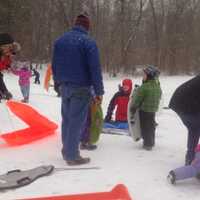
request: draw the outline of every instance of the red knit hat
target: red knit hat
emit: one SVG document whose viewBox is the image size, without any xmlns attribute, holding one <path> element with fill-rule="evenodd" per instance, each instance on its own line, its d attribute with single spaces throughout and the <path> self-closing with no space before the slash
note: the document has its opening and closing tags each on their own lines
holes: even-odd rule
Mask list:
<svg viewBox="0 0 200 200">
<path fill-rule="evenodd" d="M 80 16 L 79 14 L 76 18 L 75 23 L 75 25 L 83 26 L 88 32 L 90 26 L 90 22 L 89 17 L 83 14 L 82 14 Z"/>
</svg>

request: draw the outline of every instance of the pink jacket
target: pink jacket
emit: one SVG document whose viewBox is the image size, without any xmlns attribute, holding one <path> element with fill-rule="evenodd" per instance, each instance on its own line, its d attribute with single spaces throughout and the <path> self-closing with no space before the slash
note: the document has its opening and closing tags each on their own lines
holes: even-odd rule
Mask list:
<svg viewBox="0 0 200 200">
<path fill-rule="evenodd" d="M 26 86 L 30 84 L 30 79 L 32 75 L 31 71 L 26 68 L 22 68 L 18 70 L 14 69 L 12 69 L 12 71 L 14 74 L 19 76 L 19 85 L 22 86 Z"/>
</svg>

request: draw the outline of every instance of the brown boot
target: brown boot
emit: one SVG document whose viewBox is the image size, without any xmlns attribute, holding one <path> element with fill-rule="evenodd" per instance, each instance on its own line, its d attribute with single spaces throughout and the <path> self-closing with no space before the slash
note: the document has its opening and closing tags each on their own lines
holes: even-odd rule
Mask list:
<svg viewBox="0 0 200 200">
<path fill-rule="evenodd" d="M 86 157 L 87 158 L 84 158 L 80 156 L 80 157 L 74 160 L 66 160 L 66 163 L 70 166 L 80 165 L 89 163 L 90 162 L 90 158 Z"/>
</svg>

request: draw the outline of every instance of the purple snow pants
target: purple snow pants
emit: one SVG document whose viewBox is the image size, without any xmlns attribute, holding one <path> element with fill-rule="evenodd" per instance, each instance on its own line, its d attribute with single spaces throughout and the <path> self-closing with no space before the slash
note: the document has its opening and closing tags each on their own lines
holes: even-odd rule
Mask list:
<svg viewBox="0 0 200 200">
<path fill-rule="evenodd" d="M 175 173 L 176 179 L 177 180 L 181 180 L 189 178 L 196 177 L 200 172 L 200 152 L 198 152 L 195 154 L 195 158 L 192 162 L 191 165 L 187 165 L 179 168 L 174 169 L 173 172 Z"/>
</svg>

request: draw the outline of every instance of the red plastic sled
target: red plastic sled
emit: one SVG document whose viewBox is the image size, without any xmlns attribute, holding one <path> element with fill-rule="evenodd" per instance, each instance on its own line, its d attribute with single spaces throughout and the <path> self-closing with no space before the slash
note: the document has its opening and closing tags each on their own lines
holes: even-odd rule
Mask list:
<svg viewBox="0 0 200 200">
<path fill-rule="evenodd" d="M 102 192 L 94 193 L 80 194 L 74 195 L 56 196 L 46 197 L 32 198 L 20 199 L 23 200 L 132 200 L 132 199 L 129 194 L 127 189 L 123 184 L 119 184 L 113 188 L 110 192 Z"/>
<path fill-rule="evenodd" d="M 45 117 L 40 114 L 34 109 L 33 108 L 26 104 L 21 103 L 12 101 L 7 101 L 7 105 L 13 113 L 26 123 L 30 127 L 23 129 L 19 130 L 8 133 L 2 134 L 1 136 L 6 142 L 8 144 L 12 146 L 21 145 L 26 144 L 31 142 L 45 137 L 54 133 L 58 126 L 53 122 L 49 120 Z"/>
</svg>

